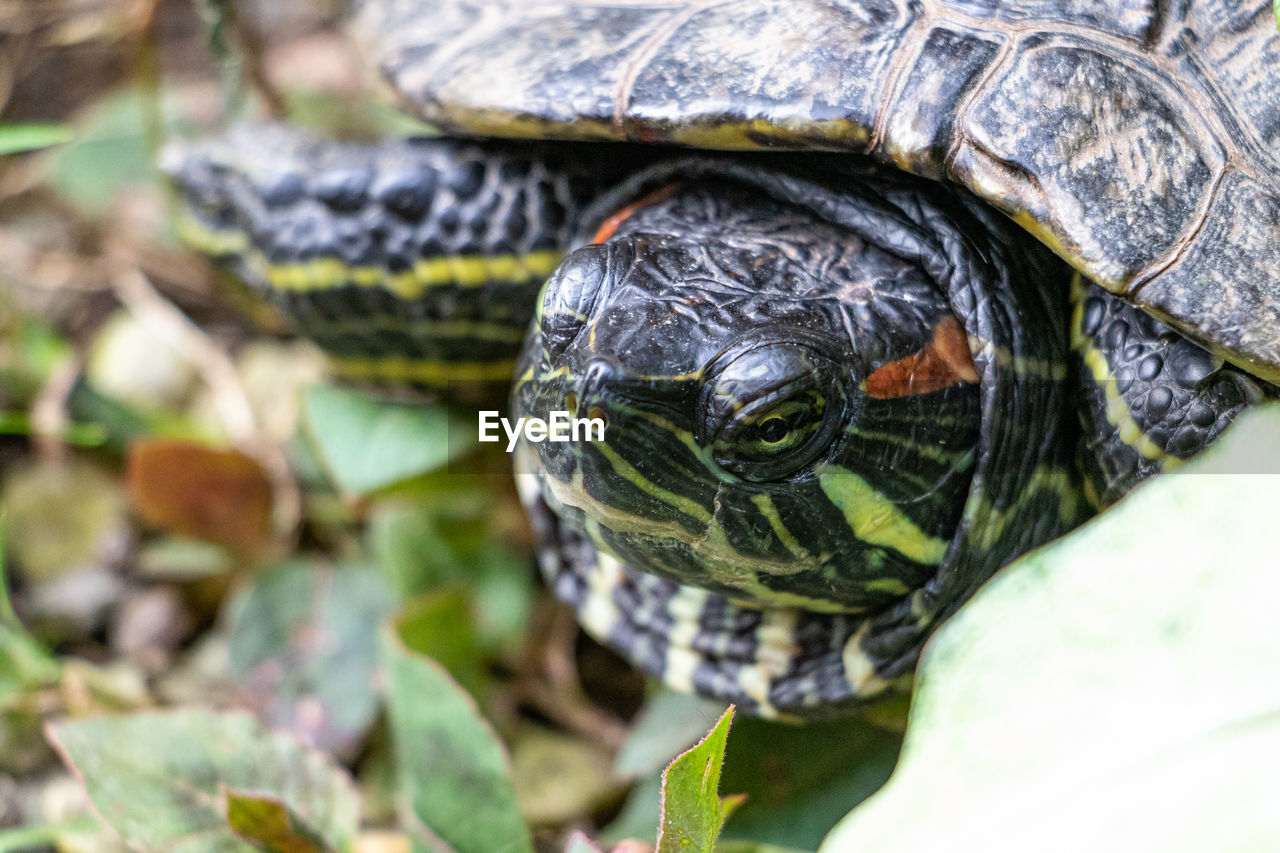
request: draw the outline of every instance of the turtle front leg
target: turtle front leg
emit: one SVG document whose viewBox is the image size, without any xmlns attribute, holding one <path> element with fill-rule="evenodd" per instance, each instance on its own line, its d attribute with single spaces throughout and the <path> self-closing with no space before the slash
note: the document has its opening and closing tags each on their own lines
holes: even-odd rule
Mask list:
<svg viewBox="0 0 1280 853">
<path fill-rule="evenodd" d="M 1079 411 L 1083 430 L 1079 458 L 1087 496 L 1098 509 L 1112 504 L 1150 475 L 1174 469 L 1206 447 L 1249 405 L 1280 396 L 1280 389 L 1233 365 L 1147 314 L 1078 275 L 1072 287 L 1073 310 L 1071 337 L 1080 402 Z"/>
</svg>

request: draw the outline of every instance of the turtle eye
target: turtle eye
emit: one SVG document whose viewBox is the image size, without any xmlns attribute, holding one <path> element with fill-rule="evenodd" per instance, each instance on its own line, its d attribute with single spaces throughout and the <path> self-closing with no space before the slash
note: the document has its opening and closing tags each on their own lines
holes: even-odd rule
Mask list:
<svg viewBox="0 0 1280 853">
<path fill-rule="evenodd" d="M 829 402 L 819 389 L 810 389 L 774 405 L 755 405 L 746 407 L 727 420 L 712 442 L 713 455 L 722 467 L 749 480 L 769 480 L 786 476 L 811 461 L 825 445 L 829 436 L 824 427 L 829 419 L 824 417 Z"/>
<path fill-rule="evenodd" d="M 846 402 L 837 364 L 805 344 L 774 342 L 723 354 L 704 372 L 704 383 L 700 394 L 699 433 L 722 469 L 744 479 L 759 482 L 784 478 L 806 467 L 828 447 L 844 416 Z"/>
</svg>

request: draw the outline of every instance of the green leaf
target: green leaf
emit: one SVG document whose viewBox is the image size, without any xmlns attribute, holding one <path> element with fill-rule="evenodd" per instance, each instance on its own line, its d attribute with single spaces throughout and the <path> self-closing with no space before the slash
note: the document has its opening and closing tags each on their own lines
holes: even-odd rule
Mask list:
<svg viewBox="0 0 1280 853">
<path fill-rule="evenodd" d="M 747 800 L 726 823 L 716 848 L 721 852 L 729 842 L 782 845 L 811 852 L 851 807 L 879 789 L 892 772 L 901 742 L 900 735 L 870 723 L 861 716 L 796 725 L 749 718 L 736 719 L 729 735 L 721 779 L 723 789 L 747 794 Z M 673 755 L 697 740 L 723 711 L 723 705 L 683 693 L 661 690 L 646 703 L 634 721 L 615 762 L 615 773 L 624 778 L 644 779 L 629 795 L 625 809 L 600 835 L 602 841 L 618 841 L 628 837 L 650 837 L 660 811 L 657 774 Z"/>
<path fill-rule="evenodd" d="M 750 718 L 737 719 L 729 734 L 721 780 L 722 788 L 747 794 L 747 800 L 727 821 L 716 849 L 720 852 L 729 841 L 779 845 L 814 851 L 828 832 L 856 804 L 880 789 L 893 769 L 901 743 L 901 735 L 870 723 L 861 713 L 857 717 L 795 725 Z M 655 774 L 634 789 L 621 816 L 600 835 L 603 841 L 650 835 L 660 811 L 656 774 L 671 757 L 698 739 L 723 710 L 724 705 L 675 691 L 661 691 L 647 701 L 634 721 L 615 762 L 615 773 L 624 778 L 636 779 Z"/>
<path fill-rule="evenodd" d="M 673 761 L 663 775 L 662 813 L 657 842 L 657 853 L 713 853 L 716 840 L 727 817 L 743 801 L 741 796 L 720 798 L 718 789 L 726 742 L 733 713 L 731 705 L 703 740 Z"/>
<path fill-rule="evenodd" d="M 392 626 L 398 639 L 408 651 L 429 657 L 442 666 L 472 695 L 476 695 L 483 682 L 482 661 L 475 639 L 468 597 L 463 590 L 455 588 L 436 591 L 410 602 L 397 614 Z"/>
<path fill-rule="evenodd" d="M 503 539 L 496 518 L 499 508 L 491 491 L 482 490 L 460 478 L 447 477 L 448 484 L 434 483 L 438 488 L 428 494 L 414 496 L 417 502 L 383 501 L 372 510 L 368 532 L 369 547 L 378 565 L 402 597 L 409 598 L 443 588 L 466 588 L 471 604 L 471 634 L 488 653 L 517 648 L 523 641 L 533 597 L 533 578 L 526 555 L 518 553 Z M 452 480 L 464 481 L 455 488 Z M 457 675 L 448 661 L 443 662 Z"/>
<path fill-rule="evenodd" d="M 0 506 L 0 625 L 11 629 L 20 631 L 23 627 L 13 607 L 9 592 L 6 556 L 7 543 L 6 538 L 7 522 L 7 512 Z"/>
<path fill-rule="evenodd" d="M 0 494 L 7 547 L 24 580 L 32 585 L 50 583 L 87 566 L 101 565 L 108 560 L 112 544 L 127 524 L 127 503 L 117 476 L 79 456 L 69 456 L 65 458 L 47 460 L 36 457 L 8 466 Z"/>
<path fill-rule="evenodd" d="M 73 138 L 73 130 L 63 125 L 47 123 L 0 123 L 0 155 L 11 154 L 43 148 L 68 142 Z"/>
<path fill-rule="evenodd" d="M 280 799 L 253 793 L 224 789 L 225 807 L 228 825 L 236 836 L 269 853 L 329 853 L 333 850 Z"/>
<path fill-rule="evenodd" d="M 461 488 L 450 488 L 450 484 L 430 483 L 431 490 L 424 494 L 415 494 L 412 501 L 384 500 L 374 507 L 369 520 L 368 541 L 370 552 L 403 597 L 413 597 L 454 583 L 474 581 L 477 563 L 488 560 L 487 546 L 494 544 L 488 521 L 494 510 L 494 498 L 489 491 L 471 485 L 464 480 Z"/>
<path fill-rule="evenodd" d="M 1022 559 L 1000 573 L 932 639 L 923 656 L 901 761 L 886 787 L 841 823 L 823 845 L 826 851 L 1067 850 L 1255 851 L 1280 849 L 1275 794 L 1280 785 L 1280 637 L 1274 604 L 1280 597 L 1275 534 L 1280 487 L 1280 406 L 1247 411 L 1208 452 L 1175 473 L 1149 482 L 1077 532 Z"/>
<path fill-rule="evenodd" d="M 232 16 L 234 12 L 231 0 L 197 0 L 196 6 L 208 28 L 207 45 L 216 62 L 223 67 L 236 61 L 231 43 Z M 227 75 L 231 79 L 227 81 L 238 83 L 238 79 Z"/>
<path fill-rule="evenodd" d="M 59 441 L 75 447 L 94 448 L 102 446 L 109 438 L 107 430 L 100 424 L 69 422 L 62 425 L 60 432 L 55 437 Z M 29 412 L 0 412 L 0 435 L 32 436 L 35 432 Z"/>
<path fill-rule="evenodd" d="M 56 682 L 61 671 L 56 659 L 22 629 L 0 622 L 0 710 L 4 709 L 9 703 L 30 691 Z"/>
<path fill-rule="evenodd" d="M 530 823 L 539 826 L 565 825 L 611 806 L 625 787 L 610 772 L 610 750 L 581 736 L 562 732 L 532 722 L 521 726 L 511 743 L 512 773 L 520 811 Z M 655 824 L 651 820 L 646 828 L 651 835 Z"/>
<path fill-rule="evenodd" d="M 316 746 L 345 756 L 357 748 L 379 709 L 375 678 L 378 639 L 372 627 L 380 623 L 393 606 L 393 598 L 382 577 L 371 570 L 352 567 L 336 569 L 302 561 L 282 565 L 263 574 L 229 609 L 230 665 L 233 676 L 247 688 L 258 714 L 273 726 L 291 731 Z"/>
<path fill-rule="evenodd" d="M 464 430 L 463 423 L 452 421 L 445 407 L 419 403 L 411 405 L 380 400 L 356 391 L 326 385 L 310 386 L 303 395 L 306 421 L 320 457 L 335 483 L 345 492 L 360 496 L 394 485 L 442 467 L 466 449 L 464 442 L 449 440 L 451 429 Z"/>
<path fill-rule="evenodd" d="M 78 208 L 94 216 L 106 215 L 118 200 L 123 189 L 131 185 L 152 183 L 155 179 L 154 160 L 149 137 L 154 111 L 149 95 L 139 87 L 123 90 L 98 104 L 79 128 L 74 142 L 52 153 L 49 163 L 49 183 Z"/>
<path fill-rule="evenodd" d="M 222 790 L 249 791 L 279 800 L 333 850 L 349 850 L 354 840 L 360 806 L 350 778 L 325 755 L 302 745 L 291 736 L 269 732 L 248 714 L 182 710 L 87 718 L 47 726 L 47 735 L 72 770 L 81 778 L 96 811 L 134 849 L 148 853 L 199 853 L 260 850 L 237 838 L 226 818 Z"/>
<path fill-rule="evenodd" d="M 6 570 L 4 533 L 6 518 L 0 510 L 0 772 L 17 773 L 29 771 L 43 763 L 45 755 L 39 740 L 42 707 L 38 695 L 40 690 L 56 683 L 61 674 L 61 668 L 56 659 L 27 632 L 18 617 L 9 598 Z M 0 852 L 6 848 L 0 837 Z"/>
<path fill-rule="evenodd" d="M 382 632 L 382 658 L 387 682 L 389 715 L 402 797 L 402 822 L 413 840 L 415 851 L 477 853 L 532 851 L 531 836 L 520 815 L 511 780 L 509 761 L 496 735 L 482 717 L 473 700 L 432 660 L 409 651 L 390 624 Z"/>
<path fill-rule="evenodd" d="M 0 853 L 28 853 L 32 850 L 54 847 L 58 849 L 78 849 L 73 847 L 64 847 L 60 843 L 64 838 L 91 833 L 100 830 L 100 823 L 90 815 L 80 815 L 62 822 L 0 829 Z"/>
<path fill-rule="evenodd" d="M 72 357 L 72 345 L 43 319 L 26 313 L 30 308 L 20 302 L 14 288 L 6 283 L 7 289 L 0 288 L 0 386 L 3 390 L 3 405 L 8 408 L 7 418 L 13 426 L 17 426 L 18 415 L 26 414 L 56 368 Z"/>
<path fill-rule="evenodd" d="M 174 428 L 182 423 L 180 418 L 146 414 L 99 392 L 82 379 L 74 387 L 68 400 L 68 412 L 76 420 L 94 428 L 104 440 L 102 444 L 115 454 L 123 454 L 134 440 L 153 434 L 185 435 L 196 436 L 199 430 Z"/>
</svg>

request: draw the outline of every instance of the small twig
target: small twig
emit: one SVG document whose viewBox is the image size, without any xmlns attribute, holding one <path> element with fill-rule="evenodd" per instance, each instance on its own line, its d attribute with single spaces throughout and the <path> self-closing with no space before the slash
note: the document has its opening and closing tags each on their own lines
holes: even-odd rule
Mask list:
<svg viewBox="0 0 1280 853">
<path fill-rule="evenodd" d="M 138 29 L 142 32 L 151 32 L 156 24 L 161 7 L 164 5 L 164 0 L 146 0 L 141 9 L 140 8 Z"/>
<path fill-rule="evenodd" d="M 252 445 L 259 437 L 256 421 L 249 399 L 241 384 L 234 364 L 226 353 L 209 339 L 202 330 L 156 290 L 144 274 L 133 264 L 114 264 L 110 278 L 113 290 L 124 306 L 147 328 L 179 352 L 190 354 L 199 366 L 214 395 L 215 406 L 231 440 L 238 445 Z"/>
<path fill-rule="evenodd" d="M 593 704 L 585 696 L 578 678 L 573 649 L 578 630 L 576 622 L 567 608 L 556 603 L 542 621 L 544 628 L 537 633 L 529 662 L 519 684 L 520 696 L 540 712 L 563 727 L 610 750 L 619 750 L 627 735 L 627 728 L 624 723 Z"/>
<path fill-rule="evenodd" d="M 574 647 L 578 631 L 577 623 L 567 608 L 556 606 L 552 610 L 543 647 L 543 669 L 550 684 L 559 689 L 571 688 L 575 690 L 580 689 L 574 654 Z"/>
<path fill-rule="evenodd" d="M 199 5 L 209 25 L 209 45 L 230 89 L 229 111 L 236 112 L 241 104 L 240 78 L 244 78 L 250 86 L 263 100 L 271 117 L 280 118 L 287 113 L 286 101 L 266 72 L 263 57 L 263 39 L 241 16 L 234 0 L 200 0 Z"/>
<path fill-rule="evenodd" d="M 56 364 L 33 402 L 30 413 L 31 436 L 40 455 L 49 460 L 61 459 L 66 450 L 64 438 L 69 429 L 70 419 L 67 409 L 67 403 L 81 371 L 82 361 L 78 353 L 72 353 Z"/>
<path fill-rule="evenodd" d="M 118 258 L 110 267 L 110 279 L 113 291 L 122 303 L 142 324 L 175 349 L 192 357 L 213 394 L 215 408 L 233 444 L 259 461 L 273 486 L 277 532 L 284 537 L 292 536 L 301 521 L 301 495 L 283 449 L 260 432 L 251 404 L 232 359 L 176 306 L 161 295 L 137 265 Z"/>
<path fill-rule="evenodd" d="M 593 705 L 578 691 L 567 691 L 554 689 L 549 682 L 533 680 L 524 685 L 524 698 L 531 705 L 559 725 L 615 753 L 625 742 L 628 732 L 625 724 Z"/>
<path fill-rule="evenodd" d="M 287 112 L 287 105 L 284 97 L 267 74 L 263 58 L 264 44 L 261 35 L 245 22 L 232 3 L 228 3 L 228 20 L 242 51 L 245 74 L 251 86 L 264 100 L 269 115 L 273 118 L 283 118 Z"/>
</svg>

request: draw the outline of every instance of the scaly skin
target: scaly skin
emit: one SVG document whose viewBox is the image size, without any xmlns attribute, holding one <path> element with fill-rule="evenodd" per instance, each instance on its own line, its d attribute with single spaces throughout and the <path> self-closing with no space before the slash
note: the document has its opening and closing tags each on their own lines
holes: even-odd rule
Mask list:
<svg viewBox="0 0 1280 853">
<path fill-rule="evenodd" d="M 1074 457 L 1083 418 L 1085 494 L 1098 506 L 1211 439 L 1247 402 L 1276 392 L 1093 286 L 1076 282 L 1074 319 L 1068 299 L 1071 271 L 1011 223 L 960 191 L 837 155 L 698 155 L 659 159 L 658 151 L 583 145 L 570 163 L 561 150 L 515 143 L 439 140 L 386 143 L 373 148 L 318 142 L 278 128 L 255 129 L 255 157 L 239 158 L 237 139 L 209 141 L 173 158 L 171 169 L 187 202 L 187 235 L 279 306 L 334 356 L 341 375 L 426 386 L 478 376 L 505 385 L 529 327 L 515 389 L 518 413 L 542 416 L 562 407 L 606 417 L 606 440 L 592 444 L 544 444 L 522 450 L 521 489 L 541 534 L 540 560 L 550 583 L 588 630 L 667 682 L 773 716 L 824 716 L 903 683 L 928 633 L 1001 564 L 1076 524 L 1086 514 Z M 538 295 L 544 260 L 574 249 Z M 513 199 L 523 199 L 525 231 L 512 228 Z"/>
<path fill-rule="evenodd" d="M 1000 565 L 1082 519 L 1072 465 L 1074 419 L 1067 403 L 1066 328 L 1068 271 L 1012 225 L 945 187 L 842 158 L 794 158 L 750 161 L 701 158 L 656 166 L 610 198 L 609 208 L 621 207 L 652 185 L 675 182 L 675 193 L 634 210 L 603 243 L 574 251 L 548 283 L 514 389 L 516 414 L 542 417 L 567 406 L 607 421 L 603 442 L 540 443 L 525 456 L 538 495 L 578 545 L 544 552 L 544 569 L 590 631 L 677 686 L 717 696 L 766 715 L 814 715 L 875 695 L 908 672 L 927 633 Z"/>
</svg>

